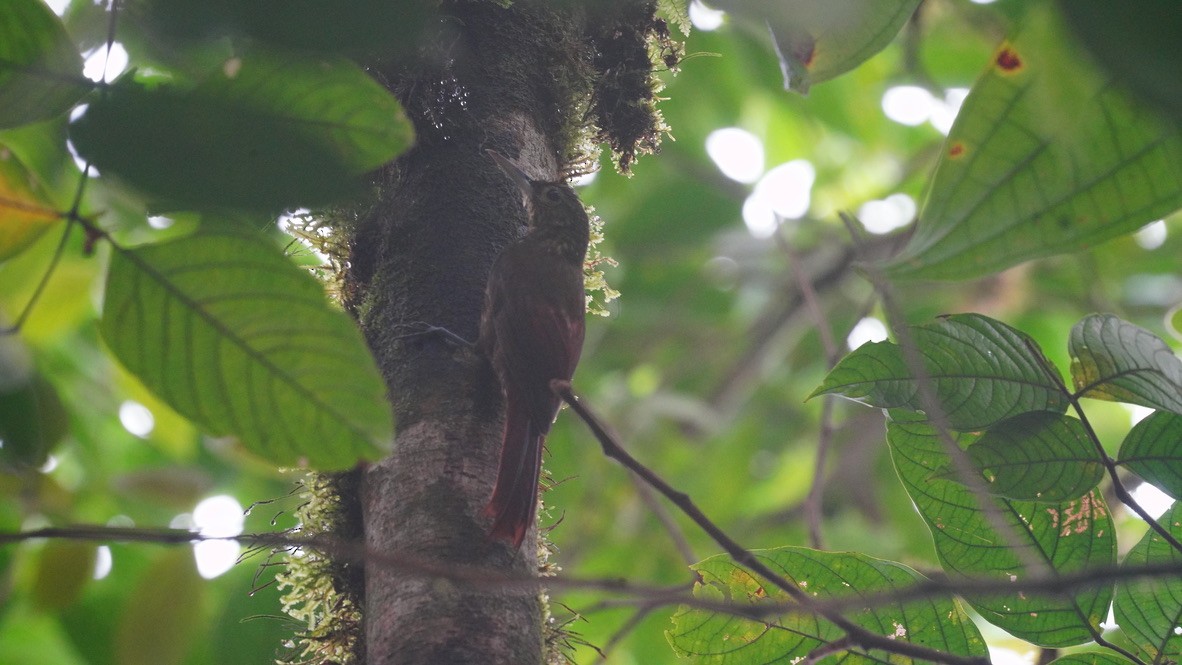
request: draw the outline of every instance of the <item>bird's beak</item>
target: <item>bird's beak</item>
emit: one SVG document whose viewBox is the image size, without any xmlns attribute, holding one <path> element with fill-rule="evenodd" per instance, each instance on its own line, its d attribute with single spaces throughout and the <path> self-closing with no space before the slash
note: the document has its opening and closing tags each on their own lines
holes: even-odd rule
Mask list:
<svg viewBox="0 0 1182 665">
<path fill-rule="evenodd" d="M 523 198 L 528 201 L 531 195 L 532 189 L 531 182 L 527 175 L 514 163 L 493 149 L 487 149 L 486 151 L 490 157 L 494 160 L 503 172 L 513 180 L 521 191 Z"/>
</svg>

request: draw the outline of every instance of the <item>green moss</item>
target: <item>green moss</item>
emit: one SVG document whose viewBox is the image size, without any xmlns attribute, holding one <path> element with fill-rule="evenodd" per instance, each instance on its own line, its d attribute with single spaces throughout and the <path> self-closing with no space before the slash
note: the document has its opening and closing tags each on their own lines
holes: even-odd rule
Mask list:
<svg viewBox="0 0 1182 665">
<path fill-rule="evenodd" d="M 364 662 L 362 650 L 361 576 L 357 567 L 334 559 L 320 550 L 296 548 L 286 550 L 286 567 L 276 577 L 278 588 L 284 592 L 281 598 L 282 610 L 304 626 L 285 646 L 290 655 L 276 662 L 301 665 L 352 665 Z M 342 499 L 346 489 L 352 491 L 352 475 L 309 474 L 304 482 L 303 502 L 296 512 L 299 524 L 292 535 L 310 539 L 325 538 L 344 540 L 343 535 L 356 530 L 355 518 Z"/>
</svg>

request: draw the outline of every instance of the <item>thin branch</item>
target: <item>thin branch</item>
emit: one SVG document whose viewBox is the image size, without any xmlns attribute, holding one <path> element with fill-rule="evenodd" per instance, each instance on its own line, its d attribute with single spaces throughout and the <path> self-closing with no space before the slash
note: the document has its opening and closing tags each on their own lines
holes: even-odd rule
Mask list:
<svg viewBox="0 0 1182 665">
<path fill-rule="evenodd" d="M 826 466 L 834 432 L 833 419 L 835 396 L 826 395 L 823 399 L 811 486 L 802 507 L 812 547 L 821 550 L 824 546 L 822 527 L 822 508 Z M 825 353 L 828 368 L 832 368 L 838 360 L 841 351 L 833 338 L 832 326 L 820 304 L 819 298 L 809 276 L 802 268 L 800 256 L 786 238 L 781 224 L 774 235 L 778 245 L 787 257 L 790 268 L 797 283 L 807 309 L 817 329 Z"/>
<path fill-rule="evenodd" d="M 633 606 L 658 606 L 681 605 L 757 620 L 780 615 L 861 610 L 938 597 L 1009 594 L 1066 595 L 1119 582 L 1176 578 L 1182 575 L 1182 562 L 1175 561 L 1129 566 L 1104 566 L 1046 577 L 1021 579 L 974 577 L 953 578 L 937 573 L 907 586 L 888 591 L 825 599 L 806 597 L 801 601 L 742 604 L 693 597 L 684 584 L 670 587 L 633 583 L 621 578 L 580 578 L 565 576 L 540 578 L 528 573 L 510 574 L 491 569 L 439 564 L 413 555 L 372 551 L 359 542 L 343 541 L 328 537 L 298 537 L 285 532 L 240 534 L 236 536 L 211 536 L 179 529 L 114 527 L 101 525 L 79 525 L 67 527 L 50 527 L 21 532 L 0 533 L 0 546 L 41 539 L 62 539 L 107 542 L 134 542 L 167 545 L 185 545 L 206 541 L 234 541 L 255 546 L 315 549 L 342 561 L 389 567 L 411 576 L 452 581 L 478 588 L 525 595 L 536 594 L 542 587 L 598 591 L 634 597 Z"/>
<path fill-rule="evenodd" d="M 78 186 L 75 191 L 74 197 L 70 209 L 60 215 L 67 220 L 65 228 L 52 256 L 49 264 L 34 290 L 28 302 L 17 317 L 12 325 L 0 330 L 0 334 L 6 335 L 18 333 L 39 300 L 62 257 L 74 223 L 83 221 L 80 215 L 80 209 L 88 178 L 90 164 L 86 163 L 82 171 Z"/>
<path fill-rule="evenodd" d="M 682 559 L 688 566 L 697 563 L 700 559 L 694 553 L 683 531 L 666 508 L 656 498 L 652 493 L 652 489 L 637 476 L 631 474 L 631 479 L 646 506 L 651 510 L 670 538 Z"/>
<path fill-rule="evenodd" d="M 814 611 L 813 599 L 763 563 L 750 551 L 741 546 L 701 512 L 688 495 L 674 488 L 624 450 L 597 418 L 572 392 L 569 381 L 556 380 L 551 382 L 551 389 L 579 415 L 599 441 L 605 454 L 638 475 L 672 502 L 725 550 L 735 561 L 763 577 L 808 610 Z M 982 665 L 988 662 L 985 658 L 966 657 L 937 650 L 908 642 L 899 641 L 869 631 L 834 611 L 815 611 L 845 632 L 852 642 L 863 649 L 878 649 L 891 653 L 955 665 Z"/>
<path fill-rule="evenodd" d="M 1039 359 L 1040 366 L 1044 373 L 1055 382 L 1060 391 L 1067 396 L 1087 435 L 1098 454 L 1111 480 L 1114 492 L 1118 499 L 1148 524 L 1149 528 L 1154 531 L 1177 552 L 1182 553 L 1182 544 L 1135 500 L 1125 486 L 1119 476 L 1117 463 L 1106 452 L 1098 435 L 1091 424 L 1080 402 L 1080 395 L 1070 390 L 1061 376 L 1046 364 L 1046 358 L 1041 354 L 1035 352 L 1034 356 Z"/>
<path fill-rule="evenodd" d="M 632 633 L 657 606 L 650 604 L 640 605 L 636 610 L 622 626 L 614 632 L 610 638 L 598 652 L 598 658 L 594 661 L 597 663 L 606 663 L 609 654 L 613 648 L 617 645 L 628 635 Z"/>
</svg>

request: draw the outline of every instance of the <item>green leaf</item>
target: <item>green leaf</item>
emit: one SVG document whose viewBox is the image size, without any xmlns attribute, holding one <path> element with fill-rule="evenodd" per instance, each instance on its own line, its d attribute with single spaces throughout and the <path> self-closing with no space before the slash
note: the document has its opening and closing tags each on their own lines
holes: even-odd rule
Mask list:
<svg viewBox="0 0 1182 665">
<path fill-rule="evenodd" d="M 194 87 L 169 83 L 150 86 L 125 78 L 106 91 L 71 127 L 71 136 L 79 153 L 104 173 L 115 174 L 162 199 L 203 209 L 226 207 L 273 209 L 323 204 L 361 192 L 360 176 L 394 158 L 411 144 L 414 134 L 396 99 L 351 61 L 335 57 L 316 57 L 256 49 L 230 60 Z"/>
<path fill-rule="evenodd" d="M 1182 416 L 1174 413 L 1159 411 L 1138 422 L 1129 432 L 1123 442 L 1119 452 L 1119 463 L 1125 465 L 1136 474 L 1176 499 L 1182 499 Z"/>
<path fill-rule="evenodd" d="M 952 464 L 938 435 L 928 422 L 894 420 L 888 424 L 888 441 L 896 469 L 907 491 L 931 531 L 940 563 L 951 577 L 991 578 L 1014 582 L 1028 577 L 1023 559 L 1039 560 L 1058 573 L 1075 572 L 1116 564 L 1116 545 L 1114 527 L 1102 495 L 1097 490 L 1070 502 L 1052 503 L 991 499 L 1009 529 L 999 534 L 991 525 L 977 496 L 963 485 L 943 477 Z M 965 597 L 985 619 L 1020 638 L 1044 647 L 1061 647 L 1088 642 L 1106 616 L 1113 586 L 1099 585 L 1067 596 L 1026 593 L 975 595 Z"/>
<path fill-rule="evenodd" d="M 1135 105 L 1121 91 L 1085 66 L 1086 58 L 1072 50 L 1045 12 L 1032 11 L 1016 40 L 1003 43 L 966 100 L 951 131 L 914 235 L 904 250 L 885 269 L 894 278 L 962 279 L 986 274 L 1031 259 L 1082 249 L 1133 230 L 1182 207 L 1182 141 L 1177 126 L 1162 123 L 1156 115 Z"/>
<path fill-rule="evenodd" d="M 753 621 L 726 614 L 683 608 L 673 616 L 674 627 L 665 634 L 676 651 L 682 656 L 694 656 L 698 663 L 750 662 L 754 663 L 789 662 L 803 658 L 820 645 L 842 637 L 842 631 L 824 619 L 802 612 Z M 823 552 L 795 546 L 754 552 L 759 559 L 813 597 L 822 600 L 899 591 L 925 579 L 907 566 L 858 554 Z M 965 656 L 985 656 L 987 651 L 980 633 L 952 598 L 931 598 L 903 603 L 891 603 L 845 615 L 871 632 Z M 740 604 L 783 603 L 788 600 L 784 593 L 770 586 L 721 554 L 691 567 L 702 577 L 695 587 L 695 596 Z M 844 663 L 882 663 L 884 658 L 849 650 L 843 659 Z"/>
<path fill-rule="evenodd" d="M 1074 386 L 1079 396 L 1111 401 L 1132 403 L 1182 414 L 1182 362 L 1160 338 L 1148 331 L 1111 315 L 1091 314 L 1073 326 L 1069 339 L 1069 349 Z"/>
<path fill-rule="evenodd" d="M 754 2 L 743 0 L 712 0 L 710 4 L 770 29 L 780 58 L 785 88 L 806 94 L 812 84 L 825 81 L 851 70 L 883 49 L 890 43 L 918 6 L 920 0 L 822 0 Z"/>
<path fill-rule="evenodd" d="M 25 471 L 43 465 L 50 451 L 67 433 L 68 419 L 63 405 L 55 389 L 34 366 L 33 358 L 19 336 L 0 333 L 0 471 L 6 467 Z M 0 325 L 7 323 L 0 317 Z"/>
<path fill-rule="evenodd" d="M 936 397 L 952 427 L 962 430 L 981 429 L 1022 413 L 1039 410 L 1062 411 L 1067 405 L 1066 397 L 1047 371 L 1055 371 L 1030 337 L 998 321 L 977 314 L 961 314 L 942 318 L 934 322 L 909 329 Z M 919 412 L 925 409 L 916 373 L 909 368 L 901 347 L 891 342 L 864 344 L 842 359 L 810 397 L 825 394 L 836 394 L 880 408 L 905 407 Z"/>
<path fill-rule="evenodd" d="M 1177 661 L 1182 654 L 1182 636 L 1175 632 L 1182 623 L 1182 578 L 1172 575 L 1148 579 L 1131 579 L 1118 584 L 1114 607 L 1116 620 L 1127 636 L 1150 655 L 1155 663 Z M 1182 553 L 1178 552 L 1154 531 L 1150 530 L 1129 552 L 1121 566 L 1128 568 L 1149 565 L 1182 565 Z M 1157 521 L 1176 539 L 1182 538 L 1182 506 L 1176 504 Z"/>
<path fill-rule="evenodd" d="M 1106 70 L 1117 84 L 1133 92 L 1142 100 L 1153 105 L 1164 114 L 1172 114 L 1174 121 L 1182 120 L 1182 87 L 1176 84 L 1177 72 L 1182 71 L 1182 59 L 1177 48 L 1177 38 L 1182 32 L 1182 15 L 1175 0 L 1143 0 L 1137 4 L 1137 10 L 1131 12 L 1119 4 L 1101 0 L 1060 0 L 1057 4 L 1067 23 L 1075 32 L 1081 45 L 1090 51 L 1095 63 Z"/>
<path fill-rule="evenodd" d="M 43 189 L 31 173 L 0 144 L 0 262 L 14 255 L 31 244 L 55 222 L 61 218 Z"/>
<path fill-rule="evenodd" d="M 53 117 L 66 111 L 92 87 L 82 76 L 82 58 L 61 23 L 45 3 L 40 0 L 5 0 L 3 12 L 0 12 L 0 128 L 12 127 Z"/>
<path fill-rule="evenodd" d="M 202 624 L 200 620 L 207 592 L 206 585 L 196 570 L 191 549 L 179 547 L 166 550 L 156 559 L 131 591 L 119 622 L 115 639 L 116 658 L 119 665 L 179 665 L 183 662 Z"/>
<path fill-rule="evenodd" d="M 27 382 L 14 389 L 5 389 L 6 377 L 0 377 L 0 467 L 6 465 L 18 468 L 37 468 L 44 464 L 54 446 L 63 439 L 68 430 L 68 415 L 56 390 L 40 373 L 34 373 Z M 5 366 L 4 360 L 0 358 L 0 375 L 4 375 L 9 368 Z M 0 345 L 4 345 L 4 340 L 0 339 Z"/>
<path fill-rule="evenodd" d="M 63 540 L 50 540 L 37 555 L 36 570 L 30 595 L 34 606 L 43 610 L 61 610 L 73 604 L 93 578 L 97 548 L 94 543 Z"/>
<path fill-rule="evenodd" d="M 343 3 L 333 0 L 205 0 L 199 3 L 188 0 L 140 0 L 141 13 L 146 23 L 167 38 L 211 39 L 245 35 L 275 44 L 306 51 L 326 51 L 358 57 L 375 56 L 395 57 L 410 53 L 419 44 L 422 31 L 436 18 L 434 3 L 417 0 L 353 0 Z"/>
<path fill-rule="evenodd" d="M 1088 651 L 1090 652 L 1075 653 L 1064 656 L 1051 661 L 1048 665 L 1133 665 L 1133 661 L 1110 652 Z"/>
<path fill-rule="evenodd" d="M 321 470 L 351 467 L 359 458 L 373 459 L 389 446 L 392 426 L 383 383 L 357 329 L 344 313 L 329 306 L 320 283 L 290 263 L 278 250 L 252 236 L 210 232 L 131 250 L 119 249 L 112 256 L 101 323 L 101 334 L 116 357 L 166 403 L 214 435 L 236 435 L 246 447 L 280 465 L 308 464 Z"/>
<path fill-rule="evenodd" d="M 1079 420 L 1055 413 L 1043 411 L 1023 414 L 993 426 L 968 448 L 968 454 L 984 475 L 990 492 L 1011 499 L 1058 502 L 1079 498 L 1097 486 L 1104 475 L 1104 467 L 1097 451 Z"/>
</svg>

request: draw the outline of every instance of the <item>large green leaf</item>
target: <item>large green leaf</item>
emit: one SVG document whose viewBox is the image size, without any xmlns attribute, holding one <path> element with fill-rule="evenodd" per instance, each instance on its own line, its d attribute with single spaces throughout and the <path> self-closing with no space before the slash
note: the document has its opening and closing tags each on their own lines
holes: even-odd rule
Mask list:
<svg viewBox="0 0 1182 665">
<path fill-rule="evenodd" d="M 190 0 L 134 0 L 146 24 L 167 37 L 204 39 L 243 35 L 302 50 L 320 50 L 356 56 L 391 55 L 409 53 L 417 46 L 421 31 L 429 25 L 435 10 L 434 3 L 420 0 L 351 0 L 343 3 L 335 0 L 209 0 L 194 3 Z"/>
<path fill-rule="evenodd" d="M 281 465 L 309 464 L 318 469 L 345 469 L 361 458 L 374 459 L 389 445 L 392 423 L 383 383 L 357 329 L 344 313 L 329 306 L 320 283 L 290 263 L 278 250 L 252 236 L 212 232 L 130 250 L 117 249 L 112 256 L 101 323 L 102 335 L 117 358 L 168 404 L 212 434 L 237 436 L 247 447 Z"/>
<path fill-rule="evenodd" d="M 1176 629 L 1182 625 L 1182 577 L 1174 576 L 1123 581 L 1118 585 L 1114 608 L 1117 623 L 1131 640 L 1147 652 L 1155 662 L 1176 662 L 1182 654 L 1182 636 Z M 1129 552 L 1122 565 L 1128 567 L 1151 565 L 1182 565 L 1182 555 L 1151 529 Z M 1182 506 L 1176 504 L 1158 520 L 1175 539 L 1182 539 Z"/>
<path fill-rule="evenodd" d="M 1122 443 L 1119 453 L 1119 463 L 1125 465 L 1136 474 L 1176 499 L 1182 498 L 1182 415 L 1160 410 L 1138 422 L 1129 432 Z"/>
<path fill-rule="evenodd" d="M 1137 404 L 1182 414 L 1182 362 L 1160 338 L 1148 331 L 1111 315 L 1091 314 L 1073 326 L 1069 339 L 1072 377 L 1078 396 Z"/>
<path fill-rule="evenodd" d="M 1133 12 L 1125 5 L 1104 0 L 1059 0 L 1058 7 L 1084 47 L 1093 55 L 1096 64 L 1110 73 L 1116 83 L 1136 94 L 1141 99 L 1156 106 L 1159 111 L 1172 115 L 1174 120 L 1182 120 L 1182 86 L 1177 85 L 1177 73 L 1182 70 L 1182 55 L 1177 48 L 1177 40 L 1182 31 L 1182 16 L 1176 0 L 1140 0 Z"/>
<path fill-rule="evenodd" d="M 919 0 L 775 0 L 756 2 L 745 0 L 711 0 L 710 4 L 770 28 L 780 59 L 786 89 L 806 94 L 811 85 L 831 79 L 852 69 L 887 46 L 919 5 Z"/>
<path fill-rule="evenodd" d="M 71 127 L 71 136 L 80 154 L 93 162 L 100 171 L 121 176 L 146 191 L 167 200 L 203 209 L 223 207 L 287 208 L 324 203 L 357 193 L 362 185 L 359 176 L 391 160 L 410 145 L 414 134 L 396 99 L 356 65 L 344 58 L 311 56 L 254 49 L 230 60 L 194 87 L 171 83 L 149 85 L 127 78 L 110 87 Z"/>
<path fill-rule="evenodd" d="M 934 395 L 952 427 L 964 430 L 983 428 L 1022 413 L 1039 410 L 1063 411 L 1068 401 L 1048 372 L 1054 370 L 1033 341 L 1021 332 L 995 320 L 977 314 L 961 314 L 942 318 L 934 322 L 908 329 L 923 361 L 923 369 L 932 385 Z M 926 408 L 915 372 L 908 365 L 902 348 L 891 342 L 864 344 L 840 361 L 811 396 L 836 394 L 880 408 L 906 407 L 919 412 Z"/>
<path fill-rule="evenodd" d="M 64 112 L 91 88 L 82 75 L 82 58 L 59 20 L 42 0 L 5 0 L 0 16 L 0 128 L 12 127 L 49 118 Z"/>
<path fill-rule="evenodd" d="M 1177 126 L 1163 123 L 1155 114 L 1135 105 L 1125 94 L 1086 66 L 1087 60 L 1066 44 L 1061 31 L 1043 12 L 1033 11 L 1015 41 L 1003 43 L 965 102 L 949 136 L 915 232 L 905 250 L 886 267 L 891 277 L 959 279 L 982 275 L 1034 258 L 1082 249 L 1133 230 L 1182 207 L 1182 143 Z"/>
<path fill-rule="evenodd" d="M 939 560 L 949 575 L 994 578 L 1015 583 L 1029 575 L 1023 560 L 1037 560 L 1058 573 L 1074 572 L 1116 564 L 1115 530 L 1102 495 L 1097 490 L 1071 501 L 1052 503 L 980 498 L 964 486 L 947 478 L 952 464 L 936 430 L 927 422 L 894 420 L 888 424 L 888 441 L 897 471 L 907 491 L 931 531 Z M 1067 595 L 1019 593 L 968 596 L 967 600 L 987 620 L 1022 639 L 1046 647 L 1061 647 L 1089 642 L 1106 614 L 1112 595 L 1112 585 L 1099 585 Z M 982 500 L 991 500 L 1008 528 L 1002 534 L 995 530 L 982 507 Z"/>
<path fill-rule="evenodd" d="M 817 647 L 842 637 L 842 631 L 826 620 L 804 612 L 769 618 L 766 622 L 746 620 L 729 614 L 683 608 L 673 618 L 674 626 L 666 635 L 680 655 L 693 656 L 698 663 L 790 663 L 808 656 Z M 925 578 L 906 566 L 854 553 L 833 553 L 793 547 L 756 551 L 757 558 L 819 601 L 860 595 L 885 594 L 912 586 Z M 964 656 L 986 656 L 986 646 L 976 627 L 952 598 L 933 598 L 899 603 L 892 603 L 847 614 L 847 618 L 874 633 Z M 695 596 L 742 605 L 788 601 L 784 594 L 721 554 L 693 566 L 701 578 L 694 589 Z M 842 663 L 873 663 L 894 662 L 880 654 L 849 651 Z"/>
<path fill-rule="evenodd" d="M 992 427 L 967 449 L 968 454 L 985 476 L 988 490 L 992 493 L 1012 499 L 1059 502 L 1078 498 L 1095 488 L 1104 475 L 1104 468 L 1098 452 L 1080 421 L 1057 413 L 1040 411 L 1020 415 Z"/>
</svg>

